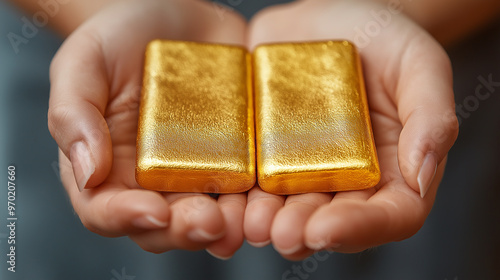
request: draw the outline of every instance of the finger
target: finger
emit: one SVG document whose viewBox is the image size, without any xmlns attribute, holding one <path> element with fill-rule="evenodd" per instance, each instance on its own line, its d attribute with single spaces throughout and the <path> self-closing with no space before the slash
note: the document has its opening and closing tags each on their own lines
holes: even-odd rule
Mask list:
<svg viewBox="0 0 500 280">
<path fill-rule="evenodd" d="M 224 260 L 228 259 L 240 248 L 243 243 L 244 238 L 243 231 L 243 221 L 246 204 L 246 193 L 234 194 L 220 195 L 217 201 L 224 218 L 226 227 L 226 232 L 225 236 L 211 244 L 207 249 L 210 254 L 217 258 Z"/>
<path fill-rule="evenodd" d="M 64 154 L 60 151 L 59 156 L 61 179 L 68 193 L 75 210 L 86 228 L 101 235 L 110 237 L 126 235 L 133 232 L 137 232 L 148 230 L 168 227 L 170 216 L 170 212 L 166 200 L 157 192 L 140 189 L 128 189 L 124 184 L 114 185 L 107 185 L 102 188 L 93 189 L 83 193 L 78 191 L 70 162 Z"/>
<path fill-rule="evenodd" d="M 273 220 L 279 209 L 284 206 L 285 197 L 283 196 L 270 194 L 263 191 L 257 186 L 248 191 L 248 200 L 244 218 L 244 233 L 248 243 L 255 247 L 262 247 L 268 245 L 271 241 L 270 233 Z"/>
<path fill-rule="evenodd" d="M 402 240 L 410 237 L 420 229 L 430 211 L 441 176 L 444 171 L 445 163 L 441 163 L 438 169 L 439 176 L 432 182 L 432 188 L 428 195 L 423 199 L 416 195 L 412 189 L 401 180 L 395 180 L 382 187 L 378 192 L 367 200 L 361 199 L 352 199 L 348 197 L 339 198 L 335 197 L 329 205 L 319 208 L 311 217 L 306 226 L 305 235 L 305 242 L 308 247 L 315 250 L 330 249 L 340 252 L 349 253 L 359 252 L 369 248 L 390 242 Z"/>
<path fill-rule="evenodd" d="M 403 125 L 398 146 L 398 159 L 401 172 L 408 184 L 423 197 L 424 197 L 435 175 L 438 164 L 442 162 L 458 136 L 458 123 L 455 113 L 454 97 L 452 87 L 451 67 L 447 56 L 434 40 L 427 35 L 422 38 L 412 41 L 401 62 L 401 72 L 396 90 L 396 101 L 399 117 Z M 436 50 L 431 53 L 427 50 Z"/>
<path fill-rule="evenodd" d="M 51 65 L 50 74 L 51 88 L 48 117 L 48 127 L 53 137 L 62 151 L 71 161 L 77 185 L 80 190 L 93 187 L 101 183 L 107 176 L 111 167 L 112 159 L 111 141 L 108 128 L 103 115 L 107 104 L 108 90 L 107 76 L 99 44 L 92 36 L 80 36 L 68 39 L 58 52 Z"/>
<path fill-rule="evenodd" d="M 307 194 L 292 195 L 287 197 L 284 207 L 279 210 L 274 219 L 271 230 L 271 238 L 275 249 L 284 257 L 291 260 L 296 260 L 303 259 L 314 252 L 304 245 L 304 232 L 305 226 L 309 218 L 314 212 L 319 207 L 330 202 L 333 196 L 331 193 L 309 193 Z"/>
<path fill-rule="evenodd" d="M 142 248 L 147 251 L 155 253 L 159 253 L 175 249 L 194 250 L 198 250 L 206 248 L 209 244 L 225 236 L 225 223 L 223 215 L 218 206 L 215 200 L 206 195 L 197 195 L 193 196 L 186 196 L 175 201 L 170 205 L 171 219 L 169 228 L 143 232 L 130 235 L 130 238 Z"/>
</svg>

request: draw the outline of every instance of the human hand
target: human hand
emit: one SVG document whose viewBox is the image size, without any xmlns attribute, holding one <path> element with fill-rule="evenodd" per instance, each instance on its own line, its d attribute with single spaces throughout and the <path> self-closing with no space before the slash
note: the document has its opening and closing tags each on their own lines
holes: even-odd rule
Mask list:
<svg viewBox="0 0 500 280">
<path fill-rule="evenodd" d="M 144 52 L 147 43 L 154 39 L 162 38 L 166 39 L 223 43 L 244 44 L 246 28 L 246 23 L 241 17 L 229 11 L 225 11 L 222 19 L 211 4 L 200 1 L 163 1 L 147 0 L 143 1 L 121 1 L 101 11 L 80 26 L 65 42 L 56 55 L 51 66 L 51 92 L 48 118 L 50 131 L 60 148 L 60 166 L 61 178 L 76 212 L 85 226 L 92 231 L 105 236 L 120 236 L 127 235 L 145 250 L 158 253 L 173 249 L 196 250 L 206 248 L 212 253 L 222 258 L 232 256 L 243 242 L 243 218 L 247 194 L 234 194 L 222 195 L 216 200 L 204 194 L 182 193 L 162 193 L 143 189 L 138 186 L 134 176 L 136 152 L 135 148 Z"/>
<path fill-rule="evenodd" d="M 275 248 L 286 258 L 295 260 L 304 258 L 315 250 L 330 249 L 341 252 L 358 252 L 374 246 L 411 237 L 421 228 L 433 205 L 437 189 L 443 175 L 447 154 L 457 137 L 458 125 L 454 110 L 451 67 L 445 52 L 428 33 L 404 16 L 390 12 L 386 7 L 364 1 L 314 1 L 310 0 L 272 7 L 261 12 L 250 22 L 248 42 L 251 48 L 262 43 L 285 41 L 299 41 L 347 39 L 359 44 L 361 32 L 365 32 L 365 42 L 360 51 L 363 63 L 371 117 L 382 176 L 380 183 L 376 187 L 365 190 L 331 193 L 313 193 L 285 196 L 269 194 L 256 187 L 249 191 L 244 223 L 245 236 L 251 244 L 262 246 L 272 241 Z M 374 13 L 384 13 L 385 18 L 374 19 Z"/>
</svg>

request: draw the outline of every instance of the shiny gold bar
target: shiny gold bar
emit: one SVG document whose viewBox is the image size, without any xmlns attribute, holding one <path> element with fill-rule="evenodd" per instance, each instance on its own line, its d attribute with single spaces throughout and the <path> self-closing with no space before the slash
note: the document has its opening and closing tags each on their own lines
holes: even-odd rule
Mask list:
<svg viewBox="0 0 500 280">
<path fill-rule="evenodd" d="M 253 58 L 255 84 L 257 157 L 258 183 L 263 190 L 276 194 L 292 194 L 314 192 L 328 192 L 363 189 L 375 186 L 380 179 L 380 171 L 373 138 L 360 60 L 354 45 L 346 41 L 328 41 L 326 42 L 274 44 L 260 46 L 255 50 Z"/>
<path fill-rule="evenodd" d="M 251 86 L 251 58 L 244 48 L 233 46 L 187 42 L 155 40 L 148 45 L 146 52 L 137 140 L 136 181 L 144 188 L 161 191 L 218 193 L 234 193 L 246 191 L 254 185 L 256 180 L 255 161 L 253 98 Z"/>
</svg>

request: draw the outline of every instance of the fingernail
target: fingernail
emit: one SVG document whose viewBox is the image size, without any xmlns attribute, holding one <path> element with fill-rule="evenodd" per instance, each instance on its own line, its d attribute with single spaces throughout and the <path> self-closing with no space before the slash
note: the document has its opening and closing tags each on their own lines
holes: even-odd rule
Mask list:
<svg viewBox="0 0 500 280">
<path fill-rule="evenodd" d="M 333 243 L 335 244 L 332 244 L 329 246 L 328 247 L 326 250 L 327 251 L 333 252 L 337 249 L 341 247 L 341 244 L 337 243 Z"/>
<path fill-rule="evenodd" d="M 212 256 L 218 259 L 225 261 L 225 260 L 229 260 L 232 256 L 232 255 L 228 257 L 224 257 L 216 254 L 209 249 L 208 248 L 206 249 L 207 253 L 208 253 Z"/>
<path fill-rule="evenodd" d="M 306 242 L 307 247 L 313 250 L 322 250 L 324 248 L 324 244 L 322 243 L 308 243 Z"/>
<path fill-rule="evenodd" d="M 168 226 L 168 222 L 165 222 L 161 221 L 154 217 L 150 215 L 144 215 L 132 221 L 132 223 L 135 227 L 147 229 L 154 229 L 165 228 Z"/>
<path fill-rule="evenodd" d="M 419 171 L 417 179 L 419 187 L 421 197 L 424 198 L 435 176 L 437 169 L 437 162 L 435 157 L 433 153 L 428 153 L 425 157 L 423 161 L 422 165 Z"/>
<path fill-rule="evenodd" d="M 302 244 L 298 244 L 290 248 L 286 249 L 280 248 L 276 246 L 274 246 L 275 250 L 279 252 L 280 254 L 285 255 L 291 255 L 297 252 L 303 248 Z"/>
<path fill-rule="evenodd" d="M 261 242 L 252 242 L 248 240 L 247 239 L 247 243 L 252 246 L 258 248 L 264 247 L 270 244 L 271 242 L 271 240 L 269 240 Z"/>
<path fill-rule="evenodd" d="M 189 232 L 188 231 L 187 237 L 193 241 L 198 242 L 208 242 L 217 240 L 223 237 L 225 233 L 226 232 L 222 232 L 217 234 L 212 234 L 205 231 L 201 229 L 195 229 Z"/>
<path fill-rule="evenodd" d="M 306 245 L 308 248 L 316 251 L 325 249 L 327 250 L 339 248 L 342 245 L 339 243 L 330 243 L 332 244 L 322 241 L 324 240 L 317 241 L 319 242 L 314 243 L 308 242 L 306 239 Z"/>
<path fill-rule="evenodd" d="M 84 189 L 88 181 L 91 176 L 95 171 L 95 165 L 89 150 L 85 143 L 80 141 L 75 143 L 72 147 L 70 153 L 70 160 L 72 164 L 76 182 L 80 192 Z"/>
</svg>

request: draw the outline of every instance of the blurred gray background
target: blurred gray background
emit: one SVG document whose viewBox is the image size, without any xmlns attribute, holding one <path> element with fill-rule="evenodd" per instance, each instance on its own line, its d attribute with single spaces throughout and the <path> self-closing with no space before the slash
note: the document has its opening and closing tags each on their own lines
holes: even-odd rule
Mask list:
<svg viewBox="0 0 500 280">
<path fill-rule="evenodd" d="M 447 50 L 452 60 L 454 68 L 456 103 L 471 110 L 463 114 L 459 139 L 450 153 L 447 170 L 433 210 L 421 231 L 409 240 L 389 244 L 357 254 L 331 254 L 325 261 L 307 260 L 295 263 L 284 260 L 269 246 L 263 249 L 255 249 L 245 243 L 230 261 L 217 260 L 203 251 L 197 252 L 174 251 L 158 255 L 145 252 L 127 238 L 103 238 L 85 229 L 75 214 L 59 180 L 57 172 L 57 147 L 46 128 L 49 91 L 48 66 L 62 40 L 47 29 L 43 29 L 26 44 L 21 44 L 19 54 L 15 53 L 7 37 L 8 32 L 20 32 L 22 25 L 22 13 L 0 0 L 0 161 L 0 247 L 0 279 L 49 279 L 53 280 L 74 279 L 140 280 L 163 279 L 298 279 L 291 276 L 283 278 L 284 273 L 296 266 L 306 266 L 310 268 L 306 279 L 435 279 L 443 280 L 500 279 L 500 155 L 500 88 L 494 88 L 490 97 L 479 101 L 473 98 L 475 89 L 480 83 L 479 78 L 491 75 L 494 81 L 500 81 L 500 21 Z M 7 272 L 7 165 L 15 165 L 17 173 L 17 236 L 16 273 Z M 265 6 L 279 1 L 236 1 L 223 0 L 225 4 L 239 10 L 248 17 Z"/>
</svg>

